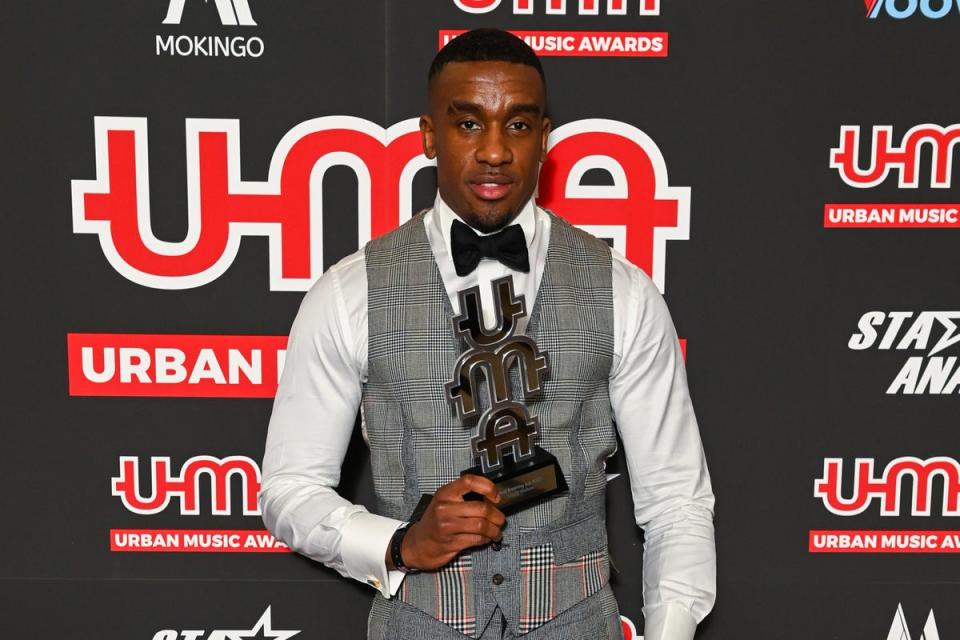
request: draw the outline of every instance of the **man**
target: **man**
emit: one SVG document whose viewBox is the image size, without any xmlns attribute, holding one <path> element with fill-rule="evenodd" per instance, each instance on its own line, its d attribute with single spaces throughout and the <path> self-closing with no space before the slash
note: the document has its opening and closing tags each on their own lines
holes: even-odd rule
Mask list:
<svg viewBox="0 0 960 640">
<path fill-rule="evenodd" d="M 433 207 L 327 270 L 306 296 L 294 325 L 267 439 L 260 500 L 266 526 L 293 549 L 377 589 L 367 631 L 369 639 L 540 638 L 621 638 L 619 613 L 610 588 L 605 523 L 605 460 L 615 452 L 617 429 L 625 446 L 637 522 L 646 532 L 644 564 L 645 630 L 648 640 L 689 640 L 714 600 L 713 497 L 675 333 L 664 303 L 648 277 L 605 244 L 537 206 L 532 199 L 551 124 L 545 113 L 545 82 L 538 58 L 520 39 L 501 31 L 482 29 L 455 38 L 435 58 L 428 77 L 429 109 L 421 119 L 424 153 L 437 161 L 438 196 Z M 488 479 L 459 472 L 474 465 L 469 435 L 447 403 L 443 389 L 465 344 L 456 340 L 450 321 L 459 311 L 458 291 L 478 285 L 486 326 L 495 324 L 490 281 L 512 275 L 515 293 L 525 296 L 528 313 L 519 326 L 550 356 L 551 368 L 540 395 L 524 400 L 541 425 L 538 443 L 559 459 L 570 490 L 506 516 L 496 507 L 500 495 Z M 335 492 L 356 413 L 361 404 L 365 437 L 370 447 L 379 515 L 346 501 Z M 422 495 L 434 494 L 421 518 L 407 525 Z"/>
</svg>

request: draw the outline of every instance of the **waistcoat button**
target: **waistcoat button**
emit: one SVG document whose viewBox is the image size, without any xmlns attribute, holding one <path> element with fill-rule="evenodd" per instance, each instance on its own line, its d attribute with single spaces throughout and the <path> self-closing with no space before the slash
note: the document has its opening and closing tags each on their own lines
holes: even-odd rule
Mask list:
<svg viewBox="0 0 960 640">
<path fill-rule="evenodd" d="M 492 581 L 494 585 L 501 585 L 504 581 L 504 576 L 498 573 L 499 574 L 494 574 L 492 577 Z"/>
<path fill-rule="evenodd" d="M 500 541 L 495 541 L 491 543 L 491 548 L 495 551 L 500 551 L 502 547 L 502 542 Z"/>
</svg>

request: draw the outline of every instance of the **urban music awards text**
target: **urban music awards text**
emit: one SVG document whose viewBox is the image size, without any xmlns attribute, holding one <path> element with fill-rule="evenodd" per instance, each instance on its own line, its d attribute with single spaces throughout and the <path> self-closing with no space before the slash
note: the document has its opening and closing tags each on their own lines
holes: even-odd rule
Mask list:
<svg viewBox="0 0 960 640">
<path fill-rule="evenodd" d="M 814 530 L 809 533 L 809 552 L 815 553 L 960 553 L 960 531 L 911 531 L 857 530 Z"/>
</svg>

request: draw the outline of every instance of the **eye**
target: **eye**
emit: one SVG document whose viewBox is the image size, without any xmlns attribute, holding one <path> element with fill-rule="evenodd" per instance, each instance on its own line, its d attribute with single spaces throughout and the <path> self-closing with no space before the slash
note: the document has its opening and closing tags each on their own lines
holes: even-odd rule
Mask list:
<svg viewBox="0 0 960 640">
<path fill-rule="evenodd" d="M 458 126 L 462 129 L 468 131 L 474 131 L 479 129 L 479 124 L 472 120 L 467 120 L 460 122 Z"/>
<path fill-rule="evenodd" d="M 531 128 L 529 124 L 525 122 L 521 121 L 516 121 L 509 124 L 508 127 L 516 131 L 521 131 L 530 130 Z"/>
</svg>

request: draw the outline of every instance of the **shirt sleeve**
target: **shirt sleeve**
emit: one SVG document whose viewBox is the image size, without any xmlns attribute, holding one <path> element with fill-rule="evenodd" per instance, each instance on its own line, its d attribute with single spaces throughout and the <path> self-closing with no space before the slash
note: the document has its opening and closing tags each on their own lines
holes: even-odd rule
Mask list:
<svg viewBox="0 0 960 640">
<path fill-rule="evenodd" d="M 713 522 L 714 498 L 693 406 L 689 394 L 683 358 L 676 332 L 663 298 L 648 277 L 634 265 L 629 265 L 626 289 L 614 287 L 618 310 L 620 354 L 616 354 L 610 380 L 611 402 L 626 457 L 637 523 L 645 532 L 643 570 L 645 633 L 647 640 L 692 640 L 696 626 L 713 608 L 716 591 L 716 563 Z"/>
<path fill-rule="evenodd" d="M 349 257 L 321 277 L 304 298 L 291 331 L 283 371 L 273 406 L 265 447 L 259 502 L 265 526 L 291 549 L 324 564 L 345 576 L 367 583 L 389 598 L 397 591 L 404 574 L 386 569 L 385 554 L 390 538 L 402 522 L 370 513 L 361 505 L 352 504 L 337 493 L 341 469 L 354 426 L 361 397 L 361 372 L 351 328 L 366 320 L 349 314 L 343 297 L 339 271 L 350 268 Z M 363 270 L 363 260 L 355 257 L 352 266 Z M 365 302 L 358 310 L 365 314 Z"/>
</svg>

